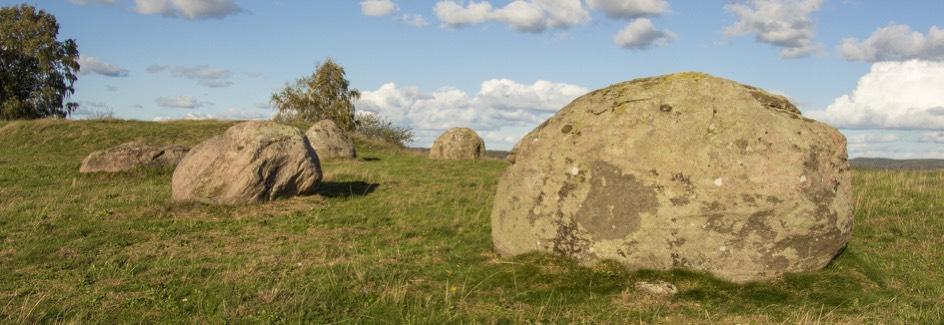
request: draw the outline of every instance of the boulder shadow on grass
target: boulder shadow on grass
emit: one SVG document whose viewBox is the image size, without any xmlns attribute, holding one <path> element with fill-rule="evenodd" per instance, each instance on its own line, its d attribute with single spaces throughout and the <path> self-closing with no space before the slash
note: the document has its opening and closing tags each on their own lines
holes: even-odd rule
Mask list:
<svg viewBox="0 0 944 325">
<path fill-rule="evenodd" d="M 366 196 L 374 192 L 380 185 L 375 183 L 369 183 L 358 181 L 353 182 L 324 182 L 319 186 L 318 195 L 328 198 L 334 198 L 357 197 Z"/>
</svg>

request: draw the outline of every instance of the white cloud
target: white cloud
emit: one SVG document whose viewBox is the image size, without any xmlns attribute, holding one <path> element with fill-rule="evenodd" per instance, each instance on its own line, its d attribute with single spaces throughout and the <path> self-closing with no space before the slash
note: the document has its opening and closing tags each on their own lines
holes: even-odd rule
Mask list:
<svg viewBox="0 0 944 325">
<path fill-rule="evenodd" d="M 864 134 L 849 135 L 846 140 L 850 144 L 865 144 L 886 143 L 895 142 L 899 140 L 898 136 L 894 134 L 882 133 L 868 133 Z"/>
<path fill-rule="evenodd" d="M 742 2 L 725 5 L 725 9 L 738 17 L 739 21 L 725 29 L 725 34 L 731 36 L 738 36 L 754 34 L 757 41 L 782 48 L 780 54 L 782 58 L 788 59 L 808 56 L 821 50 L 823 46 L 813 42 L 815 24 L 811 17 L 812 13 L 819 11 L 824 0 L 746 0 Z"/>
<path fill-rule="evenodd" d="M 944 132 L 929 132 L 925 133 L 922 133 L 920 137 L 920 141 L 922 142 L 943 143 L 944 143 Z"/>
<path fill-rule="evenodd" d="M 584 6 L 581 0 L 515 0 L 500 8 L 495 9 L 489 1 L 470 1 L 465 7 L 453 0 L 441 0 L 434 7 L 435 14 L 445 28 L 456 28 L 488 22 L 498 22 L 506 24 L 514 29 L 522 32 L 539 33 L 551 28 L 565 29 L 585 23 L 590 20 L 590 15 Z"/>
<path fill-rule="evenodd" d="M 851 61 L 877 62 L 882 61 L 899 61 L 913 59 L 944 61 L 944 30 L 936 26 L 932 26 L 926 35 L 913 30 L 907 25 L 891 23 L 887 26 L 877 29 L 871 36 L 861 42 L 855 38 L 844 38 L 839 46 L 839 50 L 843 57 Z"/>
<path fill-rule="evenodd" d="M 936 62 L 912 60 L 903 62 L 885 62 L 873 64 L 870 72 L 859 80 L 857 87 L 850 95 L 844 95 L 838 98 L 823 111 L 812 111 L 807 115 L 838 127 L 851 128 L 940 129 L 944 129 L 944 92 L 940 90 L 944 84 L 944 62 Z"/>
<path fill-rule="evenodd" d="M 111 5 L 115 4 L 118 0 L 67 0 L 71 3 L 79 5 L 98 4 Z"/>
<path fill-rule="evenodd" d="M 400 11 L 400 8 L 391 0 L 362 0 L 360 3 L 362 15 L 376 17 L 381 17 L 390 16 Z M 414 27 L 423 28 L 429 25 L 429 23 L 423 15 L 411 13 L 404 13 L 393 19 Z"/>
<path fill-rule="evenodd" d="M 596 10 L 602 10 L 609 18 L 621 19 L 647 17 L 662 15 L 670 10 L 670 6 L 667 0 L 586 0 L 589 7 Z"/>
<path fill-rule="evenodd" d="M 639 18 L 630 23 L 623 29 L 619 33 L 614 36 L 614 42 L 619 46 L 627 49 L 638 50 L 642 50 L 647 49 L 653 46 L 662 46 L 676 38 L 676 34 L 667 30 L 660 30 L 656 29 L 650 20 L 646 18 Z"/>
<path fill-rule="evenodd" d="M 209 105 L 213 103 L 200 101 L 192 96 L 171 96 L 169 97 L 159 97 L 154 101 L 161 107 L 170 108 L 174 108 L 193 109 L 203 107 Z"/>
<path fill-rule="evenodd" d="M 128 69 L 104 62 L 92 57 L 84 56 L 80 56 L 78 62 L 80 66 L 80 74 L 85 75 L 93 73 L 109 77 L 127 77 L 129 73 Z"/>
<path fill-rule="evenodd" d="M 272 118 L 272 114 L 265 114 L 255 111 L 248 111 L 235 108 L 229 108 L 221 112 L 203 113 L 189 112 L 185 114 L 176 116 L 159 116 L 152 119 L 158 122 L 178 120 L 266 120 Z"/>
<path fill-rule="evenodd" d="M 152 73 L 158 73 L 169 70 L 174 77 L 185 79 L 196 80 L 199 84 L 209 88 L 225 88 L 235 84 L 230 80 L 232 76 L 232 72 L 226 69 L 214 68 L 207 65 L 189 66 L 178 66 L 174 67 L 154 64 L 147 67 L 147 72 Z"/>
<path fill-rule="evenodd" d="M 221 19 L 227 16 L 238 14 L 245 11 L 232 0 L 135 0 L 136 6 L 135 10 L 139 13 L 144 14 L 158 14 L 168 17 L 182 17 L 189 20 L 214 19 Z"/>
<path fill-rule="evenodd" d="M 387 16 L 392 14 L 399 10 L 398 6 L 391 0 L 364 0 L 360 2 L 361 11 L 363 15 L 376 17 Z"/>
<path fill-rule="evenodd" d="M 482 23 L 488 21 L 492 11 L 492 5 L 488 2 L 480 2 L 472 1 L 465 7 L 454 1 L 439 1 L 434 7 L 434 12 L 437 17 L 445 27 L 454 28 L 463 27 L 469 25 Z"/>
<path fill-rule="evenodd" d="M 403 14 L 399 19 L 405 23 L 412 26 L 419 28 L 423 28 L 429 25 L 429 22 L 422 15 L 416 14 Z"/>
<path fill-rule="evenodd" d="M 388 83 L 373 91 L 364 91 L 356 104 L 358 110 L 382 115 L 397 124 L 411 127 L 417 130 L 421 143 L 426 135 L 433 136 L 442 130 L 452 127 L 470 127 L 481 131 L 498 132 L 505 135 L 499 137 L 504 143 L 510 137 L 520 137 L 529 127 L 533 127 L 576 98 L 589 91 L 585 88 L 574 85 L 544 81 L 538 81 L 532 84 L 523 84 L 507 79 L 491 79 L 483 82 L 478 92 L 472 95 L 458 89 L 447 87 L 428 93 L 413 87 L 400 87 L 393 83 Z M 502 129 L 515 128 L 522 129 L 513 134 L 509 134 Z"/>
</svg>

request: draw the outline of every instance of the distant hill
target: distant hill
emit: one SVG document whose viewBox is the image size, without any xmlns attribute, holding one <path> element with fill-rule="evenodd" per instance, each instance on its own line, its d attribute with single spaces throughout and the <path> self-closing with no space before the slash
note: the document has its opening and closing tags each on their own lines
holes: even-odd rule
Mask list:
<svg viewBox="0 0 944 325">
<path fill-rule="evenodd" d="M 877 169 L 903 169 L 914 170 L 937 169 L 944 169 L 944 159 L 921 159 L 901 160 L 881 158 L 856 158 L 849 161 L 854 168 Z"/>
</svg>

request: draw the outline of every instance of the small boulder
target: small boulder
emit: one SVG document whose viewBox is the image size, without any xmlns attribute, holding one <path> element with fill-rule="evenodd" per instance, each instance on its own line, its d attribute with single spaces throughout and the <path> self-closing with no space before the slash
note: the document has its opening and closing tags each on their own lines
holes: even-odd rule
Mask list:
<svg viewBox="0 0 944 325">
<path fill-rule="evenodd" d="M 845 247 L 852 235 L 852 185 L 844 136 L 834 128 L 804 117 L 786 98 L 746 85 L 700 73 L 682 73 L 619 83 L 578 98 L 520 140 L 513 151 L 513 164 L 506 169 L 499 182 L 491 218 L 494 248 L 505 257 L 539 251 L 569 256 L 587 264 L 602 260 L 615 260 L 632 269 L 689 269 L 706 271 L 724 279 L 737 282 L 771 279 L 788 272 L 812 271 L 825 267 Z"/>
<path fill-rule="evenodd" d="M 192 149 L 180 163 L 173 174 L 172 183 L 172 196 L 174 200 L 222 204 L 253 203 L 301 195 L 314 194 L 322 178 L 322 173 L 318 157 L 305 135 L 296 128 L 268 121 L 251 121 L 238 124 L 230 128 L 223 134 L 210 138 Z"/>
<path fill-rule="evenodd" d="M 448 160 L 473 160 L 482 159 L 485 155 L 485 145 L 483 140 L 474 130 L 467 128 L 451 128 L 437 138 L 430 150 L 429 156 L 431 159 Z"/>
<path fill-rule="evenodd" d="M 671 283 L 663 281 L 659 281 L 651 282 L 640 281 L 635 283 L 635 288 L 640 291 L 651 294 L 656 295 L 662 295 L 669 296 L 677 294 L 678 290 L 676 286 Z"/>
<path fill-rule="evenodd" d="M 306 133 L 311 145 L 315 150 L 320 160 L 337 159 L 347 159 L 356 158 L 356 153 L 353 140 L 347 133 L 336 125 L 334 121 L 330 120 L 323 120 L 311 126 Z"/>
<path fill-rule="evenodd" d="M 108 149 L 93 152 L 84 159 L 80 168 L 80 173 L 110 173 L 130 171 L 139 168 L 156 168 L 171 167 L 175 165 L 185 156 L 189 149 L 183 146 L 173 145 L 160 147 L 146 144 L 141 142 L 129 142 Z"/>
</svg>

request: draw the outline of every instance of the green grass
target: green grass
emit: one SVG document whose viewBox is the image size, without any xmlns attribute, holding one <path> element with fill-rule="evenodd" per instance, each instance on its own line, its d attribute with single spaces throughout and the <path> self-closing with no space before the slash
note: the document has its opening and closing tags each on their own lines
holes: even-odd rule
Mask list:
<svg viewBox="0 0 944 325">
<path fill-rule="evenodd" d="M 325 191 L 320 195 L 257 205 L 226 207 L 179 203 L 170 200 L 170 170 L 140 171 L 115 175 L 79 175 L 80 160 L 91 151 L 137 139 L 160 143 L 194 144 L 227 128 L 232 122 L 47 121 L 0 123 L 0 323 L 70 322 L 91 323 L 140 322 L 206 323 L 240 322 L 387 323 L 612 323 L 661 322 L 684 323 L 941 323 L 944 313 L 944 172 L 855 171 L 856 233 L 846 252 L 824 271 L 788 275 L 772 282 L 738 285 L 693 272 L 627 271 L 608 262 L 587 269 L 562 258 L 538 254 L 511 259 L 498 258 L 491 248 L 489 217 L 497 179 L 507 165 L 504 161 L 443 162 L 389 149 L 360 147 L 362 160 L 325 163 Z M 638 280 L 667 280 L 679 286 L 680 294 L 669 298 L 649 296 L 632 289 Z"/>
</svg>

